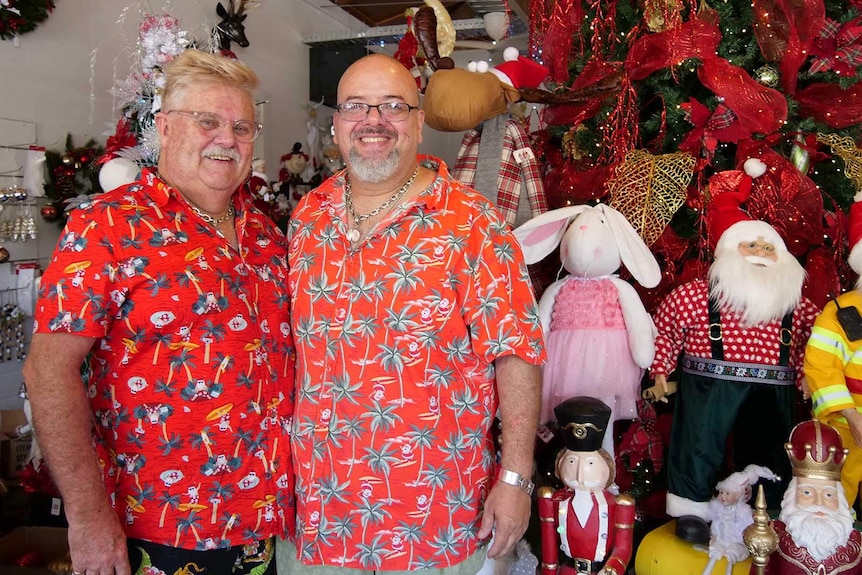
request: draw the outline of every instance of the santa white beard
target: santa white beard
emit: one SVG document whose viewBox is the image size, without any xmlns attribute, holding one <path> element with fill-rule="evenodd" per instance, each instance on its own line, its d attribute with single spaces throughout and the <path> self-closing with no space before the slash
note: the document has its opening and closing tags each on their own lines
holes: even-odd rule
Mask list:
<svg viewBox="0 0 862 575">
<path fill-rule="evenodd" d="M 804 508 L 799 508 L 796 503 L 796 478 L 793 478 L 784 496 L 779 517 L 786 525 L 786 529 L 796 545 L 806 548 L 813 558 L 818 561 L 822 561 L 834 553 L 838 547 L 846 544 L 853 528 L 853 521 L 850 509 L 840 483 L 838 483 L 838 510 L 833 511 L 821 506 L 812 506 Z M 817 511 L 824 513 L 824 516 L 814 516 Z"/>
<path fill-rule="evenodd" d="M 744 328 L 779 319 L 798 306 L 806 273 L 797 260 L 786 250 L 777 250 L 778 258 L 774 263 L 762 258 L 749 258 L 753 261 L 763 261 L 772 265 L 764 266 L 755 265 L 742 256 L 735 247 L 717 249 L 713 263 L 709 269 L 710 294 L 716 296 L 721 306 L 727 306 L 739 315 Z"/>
</svg>

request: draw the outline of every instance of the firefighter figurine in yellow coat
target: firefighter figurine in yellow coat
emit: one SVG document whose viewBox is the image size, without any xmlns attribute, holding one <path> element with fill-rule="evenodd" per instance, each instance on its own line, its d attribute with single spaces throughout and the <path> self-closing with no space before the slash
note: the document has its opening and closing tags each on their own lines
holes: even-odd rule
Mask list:
<svg viewBox="0 0 862 575">
<path fill-rule="evenodd" d="M 556 406 L 554 410 L 565 447 L 557 457 L 556 474 L 566 487 L 556 491 L 549 487 L 540 488 L 538 501 L 542 544 L 542 575 L 567 575 L 584 574 L 621 575 L 625 572 L 632 553 L 635 508 L 633 498 L 623 495 L 616 496 L 607 489 L 614 482 L 615 468 L 612 458 L 601 446 L 604 435 L 608 430 L 611 409 L 600 400 L 589 397 L 574 397 Z"/>
</svg>

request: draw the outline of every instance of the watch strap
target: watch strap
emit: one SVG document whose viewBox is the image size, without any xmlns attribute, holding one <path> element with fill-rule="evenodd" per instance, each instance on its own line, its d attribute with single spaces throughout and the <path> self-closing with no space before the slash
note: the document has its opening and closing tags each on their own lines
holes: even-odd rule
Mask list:
<svg viewBox="0 0 862 575">
<path fill-rule="evenodd" d="M 498 467 L 496 478 L 497 480 L 510 485 L 518 487 L 528 495 L 532 495 L 535 485 L 531 479 L 523 476 L 516 472 L 506 469 L 502 467 Z"/>
</svg>

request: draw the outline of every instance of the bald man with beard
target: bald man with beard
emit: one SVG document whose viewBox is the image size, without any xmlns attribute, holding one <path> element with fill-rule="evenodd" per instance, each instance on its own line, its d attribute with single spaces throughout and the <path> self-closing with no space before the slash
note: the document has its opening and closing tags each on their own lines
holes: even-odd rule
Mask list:
<svg viewBox="0 0 862 575">
<path fill-rule="evenodd" d="M 807 574 L 830 575 L 858 575 L 862 572 L 862 537 L 853 527 L 852 513 L 840 482 L 841 470 L 848 452 L 835 429 L 816 420 L 800 423 L 793 431 L 790 440 L 785 447 L 791 463 L 793 476 L 783 499 L 779 519 L 772 523 L 779 538 L 779 547 L 770 559 L 766 569 L 767 575 L 800 575 Z"/>
</svg>

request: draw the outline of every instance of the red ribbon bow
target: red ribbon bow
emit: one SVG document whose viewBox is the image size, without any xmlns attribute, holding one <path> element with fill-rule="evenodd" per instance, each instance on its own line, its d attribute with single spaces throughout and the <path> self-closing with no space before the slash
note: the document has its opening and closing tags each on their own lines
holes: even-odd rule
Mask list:
<svg viewBox="0 0 862 575">
<path fill-rule="evenodd" d="M 812 61 L 809 71 L 811 73 L 823 72 L 833 70 L 840 75 L 848 77 L 855 77 L 858 66 L 862 66 L 862 17 L 858 17 L 842 25 L 833 20 L 826 18 L 822 27 L 810 50 L 811 54 L 816 57 Z"/>
</svg>

